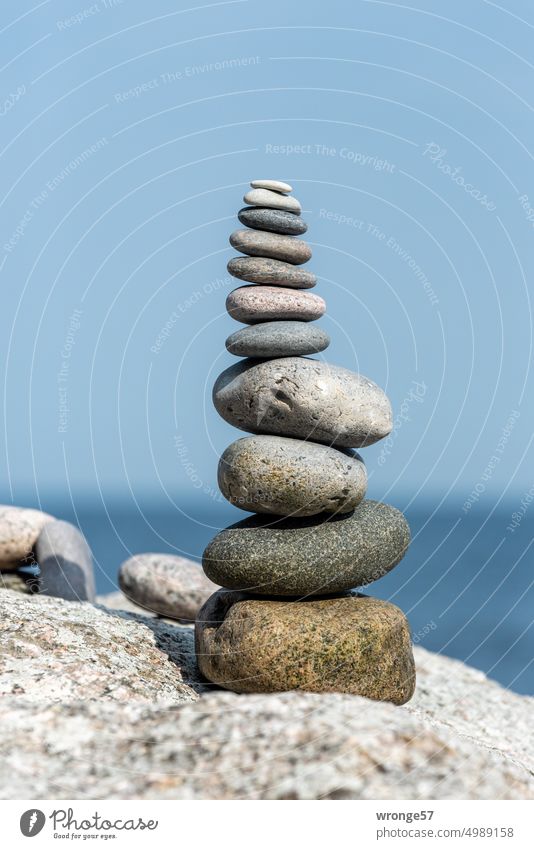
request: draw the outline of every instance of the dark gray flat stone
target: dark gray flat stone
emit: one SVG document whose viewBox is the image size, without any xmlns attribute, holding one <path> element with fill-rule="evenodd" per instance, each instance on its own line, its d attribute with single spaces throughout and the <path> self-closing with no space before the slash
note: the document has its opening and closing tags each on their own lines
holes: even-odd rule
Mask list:
<svg viewBox="0 0 534 849">
<path fill-rule="evenodd" d="M 303 235 L 308 229 L 306 222 L 300 217 L 293 213 L 280 210 L 275 210 L 267 208 L 253 207 L 244 207 L 238 213 L 239 221 L 246 226 L 253 229 L 266 231 L 288 235 Z"/>
<path fill-rule="evenodd" d="M 320 352 L 326 349 L 330 343 L 330 339 L 327 333 L 321 328 L 315 325 L 300 321 L 274 321 L 259 323 L 239 330 L 230 335 L 226 341 L 226 349 L 235 356 L 263 358 L 306 355 Z"/>
<path fill-rule="evenodd" d="M 54 520 L 47 523 L 39 535 L 35 544 L 35 557 L 41 571 L 39 592 L 44 595 L 53 596 L 69 600 L 95 601 L 95 588 L 92 553 L 85 538 L 76 527 L 65 521 Z"/>
<path fill-rule="evenodd" d="M 214 582 L 229 589 L 242 590 L 263 596 L 287 596 L 298 597 L 336 593 L 371 583 L 385 575 L 400 562 L 410 542 L 410 528 L 402 513 L 393 507 L 376 501 L 364 500 L 356 507 L 353 513 L 326 518 L 320 517 L 275 520 L 271 517 L 254 515 L 220 532 L 206 547 L 203 558 L 204 572 Z"/>
</svg>

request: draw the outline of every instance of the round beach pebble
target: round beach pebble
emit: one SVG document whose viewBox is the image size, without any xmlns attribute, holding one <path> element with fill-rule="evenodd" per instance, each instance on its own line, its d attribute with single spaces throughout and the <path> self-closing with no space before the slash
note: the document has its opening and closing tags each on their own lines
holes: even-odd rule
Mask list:
<svg viewBox="0 0 534 849">
<path fill-rule="evenodd" d="M 337 593 L 368 584 L 384 576 L 400 562 L 410 542 L 410 528 L 403 514 L 394 507 L 375 501 L 363 500 L 352 513 L 322 517 L 274 519 L 270 516 L 255 515 L 226 528 L 214 537 L 203 552 L 203 568 L 208 577 L 216 583 L 227 588 L 241 590 L 263 596 L 288 596 L 297 597 Z"/>
<path fill-rule="evenodd" d="M 412 697 L 415 687 L 415 668 L 408 622 L 400 609 L 389 602 L 355 594 L 329 599 L 314 599 L 295 602 L 251 599 L 241 593 L 220 590 L 210 598 L 199 613 L 195 629 L 196 654 L 200 670 L 207 679 L 220 686 L 241 693 L 268 693 L 301 690 L 318 693 L 333 692 L 347 693 L 402 705 Z"/>
<path fill-rule="evenodd" d="M 28 557 L 32 550 L 38 536 L 45 524 L 53 519 L 53 517 L 39 510 L 3 505 L 0 508 L 0 569 L 4 568 L 3 564 L 8 564 Z"/>
<path fill-rule="evenodd" d="M 230 260 L 227 265 L 228 272 L 235 277 L 250 282 L 263 284 L 278 285 L 293 288 L 312 288 L 317 282 L 316 275 L 311 272 L 298 269 L 294 265 L 279 260 L 261 257 L 238 257 Z"/>
<path fill-rule="evenodd" d="M 251 285 L 237 288 L 228 294 L 226 301 L 226 308 L 231 317 L 238 321 L 248 324 L 278 320 L 284 320 L 313 321 L 318 319 L 326 312 L 326 304 L 323 298 L 313 293 L 276 286 Z"/>
<path fill-rule="evenodd" d="M 291 185 L 282 181 L 265 179 L 267 180 L 255 180 L 251 181 L 250 186 L 255 189 L 265 189 L 285 194 L 293 192 L 293 190 Z"/>
<path fill-rule="evenodd" d="M 167 554 L 145 553 L 133 556 L 122 564 L 119 571 L 119 584 L 122 591 L 132 602 L 154 613 L 176 620 L 188 622 L 194 621 L 197 612 L 207 599 L 218 587 L 207 578 L 198 564 L 184 557 Z"/>
<path fill-rule="evenodd" d="M 251 256 L 273 258 L 296 265 L 302 264 L 308 261 L 312 254 L 310 246 L 305 242 L 290 236 L 275 234 L 259 230 L 241 229 L 233 232 L 229 238 L 230 243 L 235 249 Z"/>
<path fill-rule="evenodd" d="M 213 391 L 213 402 L 220 415 L 229 423 L 245 431 L 301 438 L 343 447 L 357 448 L 372 444 L 388 434 L 392 427 L 391 405 L 383 390 L 367 378 L 342 367 L 303 357 L 286 357 L 268 360 L 245 359 L 226 369 L 216 380 Z"/>
<path fill-rule="evenodd" d="M 293 213 L 266 208 L 252 207 L 244 207 L 238 213 L 239 221 L 246 226 L 258 230 L 268 231 L 288 235 L 303 235 L 307 230 L 307 225 L 303 219 Z"/>
<path fill-rule="evenodd" d="M 243 200 L 245 204 L 253 206 L 285 210 L 300 215 L 301 211 L 301 205 L 296 198 L 262 188 L 253 188 L 245 194 Z"/>
<path fill-rule="evenodd" d="M 262 358 L 292 356 L 318 353 L 326 349 L 330 343 L 330 339 L 328 335 L 322 328 L 299 321 L 275 321 L 256 324 L 239 330 L 230 335 L 226 341 L 226 347 L 229 352 L 237 356 Z"/>
<path fill-rule="evenodd" d="M 309 516 L 321 513 L 349 512 L 365 497 L 367 477 L 364 461 L 356 452 L 342 451 L 312 442 L 274 436 L 259 435 L 240 439 L 229 445 L 221 457 L 218 468 L 218 484 L 223 495 L 234 505 L 246 511 L 285 516 Z"/>
</svg>

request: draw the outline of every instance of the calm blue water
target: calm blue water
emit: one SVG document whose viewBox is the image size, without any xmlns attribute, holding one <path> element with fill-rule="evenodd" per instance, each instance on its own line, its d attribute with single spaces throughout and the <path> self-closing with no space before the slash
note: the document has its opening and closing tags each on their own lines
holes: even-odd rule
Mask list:
<svg viewBox="0 0 534 849">
<path fill-rule="evenodd" d="M 533 612 L 534 608 L 533 568 L 534 506 L 531 515 L 527 512 L 514 532 L 507 531 L 515 506 L 511 504 L 490 512 L 478 510 L 465 515 L 460 505 L 440 508 L 416 506 L 405 510 L 412 529 L 413 541 L 406 557 L 392 573 L 374 584 L 366 592 L 394 602 L 408 614 L 416 642 L 428 649 L 461 659 L 482 670 L 505 686 L 521 693 L 534 694 Z M 170 506 L 143 504 L 142 510 L 131 506 L 76 506 L 76 510 L 47 504 L 43 507 L 80 525 L 93 549 L 97 564 L 97 586 L 100 593 L 115 590 L 118 565 L 132 553 L 144 551 L 167 551 L 199 558 L 205 545 L 218 529 L 246 515 L 222 502 L 189 507 L 189 516 Z"/>
</svg>

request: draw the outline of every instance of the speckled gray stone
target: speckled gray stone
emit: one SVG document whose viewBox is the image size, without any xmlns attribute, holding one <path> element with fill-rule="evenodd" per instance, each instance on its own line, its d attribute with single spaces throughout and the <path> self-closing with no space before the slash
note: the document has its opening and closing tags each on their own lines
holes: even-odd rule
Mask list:
<svg viewBox="0 0 534 849">
<path fill-rule="evenodd" d="M 278 320 L 288 320 L 313 321 L 321 317 L 326 311 L 326 304 L 323 298 L 313 293 L 279 287 L 252 285 L 237 288 L 228 294 L 226 301 L 226 308 L 231 316 L 236 320 L 248 324 Z"/>
<path fill-rule="evenodd" d="M 45 524 L 35 543 L 35 556 L 40 569 L 40 579 L 39 592 L 44 595 L 53 596 L 69 600 L 86 601 L 95 601 L 95 586 L 92 553 L 84 537 L 79 530 L 68 522 L 55 520 Z"/>
<path fill-rule="evenodd" d="M 190 623 L 194 620 L 198 611 L 207 599 L 218 587 L 208 580 L 197 563 L 184 557 L 168 554 L 144 553 L 133 556 L 123 563 L 119 570 L 119 586 L 127 598 L 152 612 L 177 620 Z"/>
<path fill-rule="evenodd" d="M 296 268 L 292 264 L 273 259 L 261 257 L 238 257 L 232 259 L 228 262 L 227 269 L 230 274 L 240 279 L 255 283 L 286 286 L 285 287 L 306 289 L 315 286 L 317 280 L 316 275 L 311 272 Z"/>
<path fill-rule="evenodd" d="M 216 380 L 213 391 L 213 402 L 220 415 L 229 423 L 245 431 L 309 439 L 343 447 L 361 447 L 372 444 L 391 432 L 392 418 L 391 404 L 382 389 L 367 378 L 344 368 L 316 360 L 300 357 L 286 357 L 272 360 L 243 359 L 224 371 Z"/>
<path fill-rule="evenodd" d="M 259 435 L 240 439 L 229 445 L 221 457 L 218 468 L 218 484 L 223 495 L 234 505 L 246 511 L 295 517 L 315 515 L 321 513 L 349 513 L 365 496 L 367 481 L 366 469 L 362 459 L 356 452 L 339 450 L 317 443 L 283 437 Z"/>
<path fill-rule="evenodd" d="M 30 554 L 37 538 L 45 523 L 54 519 L 50 515 L 38 510 L 7 505 L 0 505 L 0 568 L 9 568 L 8 564 L 24 559 Z"/>
<path fill-rule="evenodd" d="M 251 229 L 241 229 L 233 232 L 229 238 L 230 244 L 237 250 L 251 256 L 273 258 L 296 265 L 303 264 L 310 259 L 312 254 L 310 246 L 305 242 L 292 236 L 282 235 Z"/>
<path fill-rule="evenodd" d="M 303 235 L 307 230 L 307 224 L 303 219 L 295 214 L 281 210 L 275 210 L 267 208 L 255 207 L 244 207 L 238 213 L 239 221 L 246 226 L 255 229 L 289 235 Z"/>
<path fill-rule="evenodd" d="M 298 321 L 275 321 L 261 323 L 240 329 L 229 336 L 226 341 L 226 347 L 229 352 L 237 356 L 262 358 L 292 356 L 318 353 L 326 349 L 330 343 L 330 339 L 327 333 L 319 327 Z"/>
<path fill-rule="evenodd" d="M 285 182 L 277 180 L 266 179 L 264 180 L 255 180 L 251 181 L 250 186 L 256 189 L 266 189 L 285 194 L 290 193 L 294 190 L 291 185 Z"/>
<path fill-rule="evenodd" d="M 296 198 L 265 189 L 261 188 L 255 188 L 247 192 L 244 196 L 243 200 L 245 204 L 253 206 L 280 209 L 296 213 L 298 216 L 301 212 L 301 205 Z"/>
<path fill-rule="evenodd" d="M 410 541 L 409 525 L 401 512 L 391 506 L 374 501 L 364 500 L 349 514 L 296 519 L 288 518 L 275 520 L 271 517 L 254 515 L 220 532 L 206 547 L 203 558 L 203 568 L 210 579 L 226 588 L 246 591 L 261 596 L 285 596 L 298 597 L 336 593 L 371 583 L 389 572 L 402 559 Z"/>
</svg>

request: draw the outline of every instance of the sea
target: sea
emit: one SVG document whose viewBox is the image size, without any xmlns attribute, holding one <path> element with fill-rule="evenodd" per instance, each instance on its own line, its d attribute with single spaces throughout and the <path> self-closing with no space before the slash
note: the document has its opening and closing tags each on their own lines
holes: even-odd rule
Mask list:
<svg viewBox="0 0 534 849">
<path fill-rule="evenodd" d="M 410 621 L 414 643 L 426 649 L 459 659 L 482 671 L 505 687 L 522 694 L 534 695 L 534 596 L 533 575 L 534 509 L 518 511 L 515 503 L 501 503 L 489 509 L 452 503 L 436 504 L 418 502 L 407 507 L 397 504 L 406 513 L 412 532 L 412 542 L 404 559 L 392 572 L 363 591 L 395 603 L 404 611 Z M 86 502 L 43 506 L 48 510 L 80 526 L 91 546 L 95 557 L 98 593 L 103 594 L 117 590 L 118 566 L 130 555 L 142 552 L 169 552 L 200 560 L 203 548 L 218 530 L 242 518 L 245 514 L 228 504 L 199 499 L 186 505 L 178 503 Z"/>
</svg>

